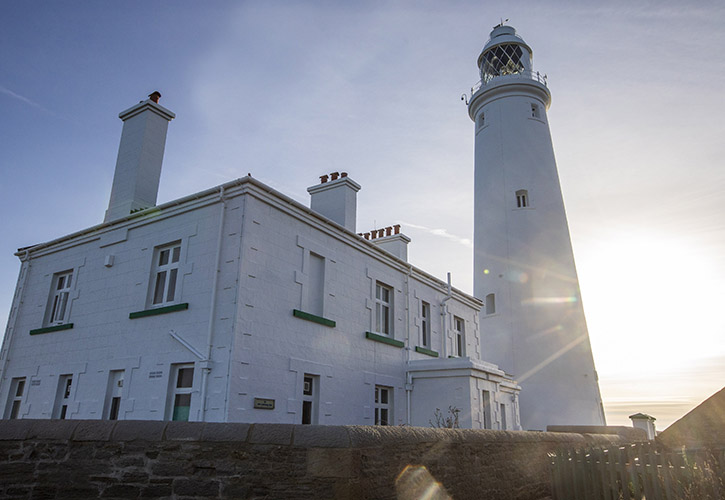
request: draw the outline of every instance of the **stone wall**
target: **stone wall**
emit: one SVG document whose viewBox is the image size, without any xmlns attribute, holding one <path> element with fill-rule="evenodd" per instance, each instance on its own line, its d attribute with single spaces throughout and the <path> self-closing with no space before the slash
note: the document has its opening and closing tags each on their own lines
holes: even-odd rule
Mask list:
<svg viewBox="0 0 725 500">
<path fill-rule="evenodd" d="M 0 498 L 145 498 L 374 499 L 419 498 L 422 491 L 439 491 L 429 498 L 446 498 L 444 491 L 456 499 L 544 499 L 550 495 L 547 453 L 558 447 L 621 442 L 620 436 L 555 433 L 437 429 L 410 427 L 335 426 L 304 426 L 300 425 L 139 421 L 57 420 L 0 420 Z"/>
</svg>

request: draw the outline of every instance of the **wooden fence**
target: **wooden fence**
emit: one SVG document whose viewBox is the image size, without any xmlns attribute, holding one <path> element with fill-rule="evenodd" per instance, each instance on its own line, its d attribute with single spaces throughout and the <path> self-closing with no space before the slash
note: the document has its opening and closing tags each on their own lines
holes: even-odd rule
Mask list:
<svg viewBox="0 0 725 500">
<path fill-rule="evenodd" d="M 622 446 L 613 446 L 608 448 L 596 447 L 588 449 L 562 449 L 550 454 L 552 461 L 552 491 L 554 500 L 681 500 L 715 500 L 725 498 L 725 489 L 723 485 L 723 453 L 718 457 L 708 453 L 671 452 L 662 450 L 654 443 L 638 443 Z"/>
</svg>

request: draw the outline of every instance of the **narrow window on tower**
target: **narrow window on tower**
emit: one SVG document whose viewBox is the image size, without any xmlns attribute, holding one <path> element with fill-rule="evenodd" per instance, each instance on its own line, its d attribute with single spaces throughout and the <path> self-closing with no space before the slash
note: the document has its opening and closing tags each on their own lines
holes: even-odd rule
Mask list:
<svg viewBox="0 0 725 500">
<path fill-rule="evenodd" d="M 482 112 L 478 115 L 477 124 L 478 129 L 480 129 L 484 127 L 485 125 L 485 114 L 486 113 Z"/>
<path fill-rule="evenodd" d="M 489 293 L 491 294 L 486 295 L 484 305 L 485 303 L 485 310 L 487 315 L 494 314 L 496 310 L 495 301 L 495 294 L 493 293 Z"/>
<path fill-rule="evenodd" d="M 310 251 L 309 258 L 309 286 L 307 298 L 308 300 L 308 312 L 321 317 L 324 316 L 324 295 L 325 273 L 325 258 Z"/>
<path fill-rule="evenodd" d="M 391 425 L 393 416 L 392 407 L 392 400 L 393 388 L 389 387 L 375 385 L 375 392 L 374 403 L 375 408 L 374 421 L 375 425 Z"/>
<path fill-rule="evenodd" d="M 539 119 L 541 118 L 539 105 L 534 103 L 531 103 L 531 117 L 534 118 Z"/>
<path fill-rule="evenodd" d="M 482 392 L 482 403 L 483 419 L 483 423 L 484 429 L 492 429 L 492 423 L 491 400 L 491 395 L 490 391 L 484 390 Z"/>
<path fill-rule="evenodd" d="M 529 207 L 529 201 L 528 194 L 527 190 L 522 189 L 515 192 L 517 208 L 524 208 Z"/>
<path fill-rule="evenodd" d="M 430 313 L 430 304 L 426 302 L 421 302 L 421 346 L 427 349 L 430 348 L 430 320 L 431 322 Z"/>
</svg>

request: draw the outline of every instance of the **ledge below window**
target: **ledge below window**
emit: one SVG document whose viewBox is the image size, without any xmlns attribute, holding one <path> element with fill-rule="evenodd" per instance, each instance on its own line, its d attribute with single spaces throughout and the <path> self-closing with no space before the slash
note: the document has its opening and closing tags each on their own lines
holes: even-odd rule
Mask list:
<svg viewBox="0 0 725 500">
<path fill-rule="evenodd" d="M 32 335 L 42 334 L 71 329 L 73 328 L 74 324 L 72 323 L 63 324 L 36 329 L 30 330 L 29 334 Z"/>
<path fill-rule="evenodd" d="M 439 353 L 435 351 L 418 346 L 416 346 L 414 351 L 430 356 L 435 357 L 439 357 Z"/>
<path fill-rule="evenodd" d="M 182 303 L 169 306 L 133 312 L 129 314 L 129 318 L 132 319 L 163 314 L 184 310 L 188 310 L 189 304 L 187 303 Z"/>
<path fill-rule="evenodd" d="M 336 327 L 336 322 L 332 320 L 327 319 L 323 317 L 304 312 L 296 309 L 293 309 L 293 316 L 302 319 L 321 324 L 325 326 L 332 327 Z"/>
<path fill-rule="evenodd" d="M 404 347 L 404 343 L 402 342 L 386 336 L 370 332 L 366 332 L 365 335 L 366 338 L 374 341 L 383 343 L 388 344 L 400 348 Z"/>
</svg>

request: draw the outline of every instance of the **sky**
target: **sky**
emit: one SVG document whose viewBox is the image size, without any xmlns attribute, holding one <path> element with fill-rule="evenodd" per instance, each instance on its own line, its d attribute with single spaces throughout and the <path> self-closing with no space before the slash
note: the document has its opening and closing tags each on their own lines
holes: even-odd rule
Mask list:
<svg viewBox="0 0 725 500">
<path fill-rule="evenodd" d="M 473 126 L 461 97 L 479 79 L 476 60 L 493 26 L 507 18 L 534 51 L 534 69 L 547 75 L 553 101 L 548 113 L 585 310 L 608 425 L 631 425 L 627 415 L 641 411 L 655 417 L 661 430 L 725 385 L 725 317 L 718 312 L 725 299 L 725 127 L 722 83 L 725 79 L 725 4 L 715 1 L 561 2 L 519 1 L 204 2 L 147 0 L 143 2 L 1 2 L 0 7 L 0 261 L 0 322 L 6 324 L 19 269 L 16 248 L 40 243 L 102 222 L 108 202 L 122 124 L 117 115 L 158 89 L 162 104 L 178 115 L 169 128 L 159 196 L 159 204 L 249 174 L 302 203 L 310 203 L 306 188 L 319 182 L 319 175 L 344 170 L 363 187 L 358 196 L 358 231 L 398 224 L 411 239 L 409 261 L 443 280 L 450 271 L 454 286 L 472 293 L 473 177 Z"/>
</svg>

